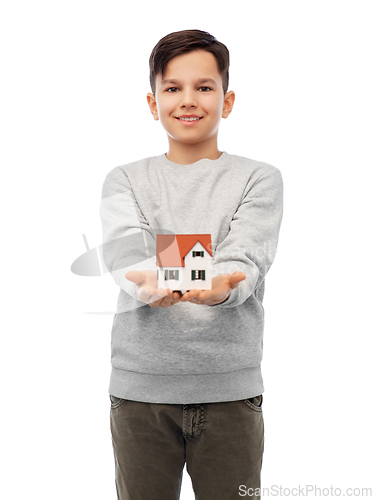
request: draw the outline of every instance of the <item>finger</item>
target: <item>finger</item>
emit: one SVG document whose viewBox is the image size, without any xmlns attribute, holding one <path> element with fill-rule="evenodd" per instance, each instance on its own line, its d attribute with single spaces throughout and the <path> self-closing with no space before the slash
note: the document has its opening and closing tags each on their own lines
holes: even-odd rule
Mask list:
<svg viewBox="0 0 373 500">
<path fill-rule="evenodd" d="M 151 302 L 150 300 L 149 305 L 151 305 L 151 307 L 168 307 L 172 305 L 173 305 L 173 295 L 171 291 L 169 289 L 168 291 L 161 289 L 162 291 L 166 293 L 166 296 L 159 298 L 159 296 L 153 296 Z"/>
<path fill-rule="evenodd" d="M 172 291 L 170 294 L 163 298 L 161 303 L 161 307 L 168 307 L 172 305 L 173 296 Z"/>
<path fill-rule="evenodd" d="M 201 300 L 197 297 L 193 298 L 188 301 L 190 302 L 197 305 L 204 305 L 205 303 L 205 302 Z"/>
<path fill-rule="evenodd" d="M 160 296 L 157 294 L 153 294 L 155 295 L 151 295 L 147 301 L 150 304 L 158 303 L 161 304 L 161 303 L 164 298 L 164 296 Z"/>
<path fill-rule="evenodd" d="M 183 302 L 188 300 L 189 296 L 189 294 L 188 296 L 189 292 L 185 292 L 181 295 L 180 300 L 181 301 Z"/>
<path fill-rule="evenodd" d="M 176 303 L 180 302 L 181 293 L 177 292 L 173 292 L 172 295 L 172 305 L 176 304 Z"/>
<path fill-rule="evenodd" d="M 145 285 L 140 284 L 140 287 L 144 289 L 149 295 L 153 295 L 159 297 L 157 298 L 161 298 L 167 295 L 168 292 L 164 289 L 155 287 L 150 284 L 143 284 Z"/>
<path fill-rule="evenodd" d="M 200 290 L 192 289 L 185 293 L 182 297 L 185 300 L 189 300 L 189 299 L 194 297 L 198 295 L 202 291 Z"/>
<path fill-rule="evenodd" d="M 214 297 L 215 293 L 215 290 L 211 289 L 213 290 L 204 290 L 199 293 L 199 299 L 204 300 Z"/>
<path fill-rule="evenodd" d="M 150 285 L 143 285 L 141 284 L 136 286 L 136 293 L 139 299 L 140 300 L 147 303 L 156 301 L 164 297 L 167 293 L 166 291 L 162 289 L 158 289 Z"/>
<path fill-rule="evenodd" d="M 169 289 L 165 290 L 167 289 L 159 288 L 155 288 L 154 290 L 154 294 L 161 298 L 165 297 L 170 293 Z"/>
<path fill-rule="evenodd" d="M 148 299 L 147 303 L 153 307 L 160 307 L 164 298 L 165 297 L 160 297 L 157 295 L 153 295 Z"/>
<path fill-rule="evenodd" d="M 154 294 L 149 293 L 149 292 L 146 287 L 142 286 L 137 286 L 136 289 L 136 293 L 139 300 L 148 303 L 153 295 Z"/>
</svg>

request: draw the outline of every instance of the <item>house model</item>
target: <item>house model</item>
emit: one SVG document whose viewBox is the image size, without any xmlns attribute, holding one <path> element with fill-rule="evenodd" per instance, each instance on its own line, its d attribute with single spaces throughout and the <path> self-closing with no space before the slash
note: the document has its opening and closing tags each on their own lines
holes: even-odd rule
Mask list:
<svg viewBox="0 0 373 500">
<path fill-rule="evenodd" d="M 158 287 L 172 290 L 211 289 L 211 267 L 212 255 L 211 234 L 184 234 L 172 235 L 156 235 L 156 259 L 158 282 Z"/>
</svg>

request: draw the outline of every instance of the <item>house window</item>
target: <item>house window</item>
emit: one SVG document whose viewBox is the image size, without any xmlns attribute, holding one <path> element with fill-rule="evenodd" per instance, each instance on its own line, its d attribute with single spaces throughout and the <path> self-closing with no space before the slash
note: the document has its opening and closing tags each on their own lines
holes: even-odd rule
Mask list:
<svg viewBox="0 0 373 500">
<path fill-rule="evenodd" d="M 192 276 L 192 280 L 205 280 L 205 270 L 192 270 L 191 272 Z"/>
<path fill-rule="evenodd" d="M 201 256 L 199 257 L 204 257 L 204 251 L 193 251 L 192 253 L 192 257 L 196 257 Z"/>
<path fill-rule="evenodd" d="M 179 280 L 179 271 L 177 270 L 165 270 L 165 280 Z"/>
</svg>

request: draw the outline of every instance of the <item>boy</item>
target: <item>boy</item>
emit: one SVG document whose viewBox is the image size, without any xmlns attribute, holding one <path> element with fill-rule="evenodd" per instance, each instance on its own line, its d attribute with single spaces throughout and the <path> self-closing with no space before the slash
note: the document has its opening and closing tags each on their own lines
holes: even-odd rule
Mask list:
<svg viewBox="0 0 373 500">
<path fill-rule="evenodd" d="M 197 498 L 203 500 L 241 498 L 243 494 L 260 495 L 260 476 L 264 443 L 262 404 L 263 386 L 260 365 L 262 357 L 264 278 L 274 259 L 282 216 L 282 179 L 280 171 L 271 165 L 219 151 L 217 145 L 219 122 L 231 113 L 235 98 L 234 91 L 228 91 L 229 51 L 209 33 L 198 30 L 185 30 L 167 35 L 156 44 L 150 57 L 150 81 L 152 92 L 147 94 L 148 105 L 155 120 L 160 120 L 168 136 L 169 149 L 166 154 L 147 158 L 115 168 L 107 175 L 103 187 L 101 210 L 103 229 L 105 263 L 120 287 L 117 312 L 112 327 L 112 372 L 109 389 L 111 404 L 111 427 L 115 464 L 118 500 L 175 500 L 179 498 L 183 468 L 185 463 Z M 211 290 L 189 290 L 183 294 L 158 288 L 155 249 L 156 234 L 211 234 L 213 253 Z"/>
</svg>

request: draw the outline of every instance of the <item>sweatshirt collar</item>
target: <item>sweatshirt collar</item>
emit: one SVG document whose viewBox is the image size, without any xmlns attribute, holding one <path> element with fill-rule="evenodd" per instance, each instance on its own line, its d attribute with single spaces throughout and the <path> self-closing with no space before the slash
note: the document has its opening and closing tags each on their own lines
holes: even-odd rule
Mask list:
<svg viewBox="0 0 373 500">
<path fill-rule="evenodd" d="M 218 159 L 212 160 L 207 158 L 203 158 L 193 163 L 189 164 L 180 164 L 173 162 L 166 157 L 166 152 L 156 158 L 164 165 L 176 169 L 188 169 L 201 167 L 205 166 L 214 167 L 218 167 L 229 164 L 231 160 L 231 156 L 226 152 L 224 150 Z"/>
</svg>

